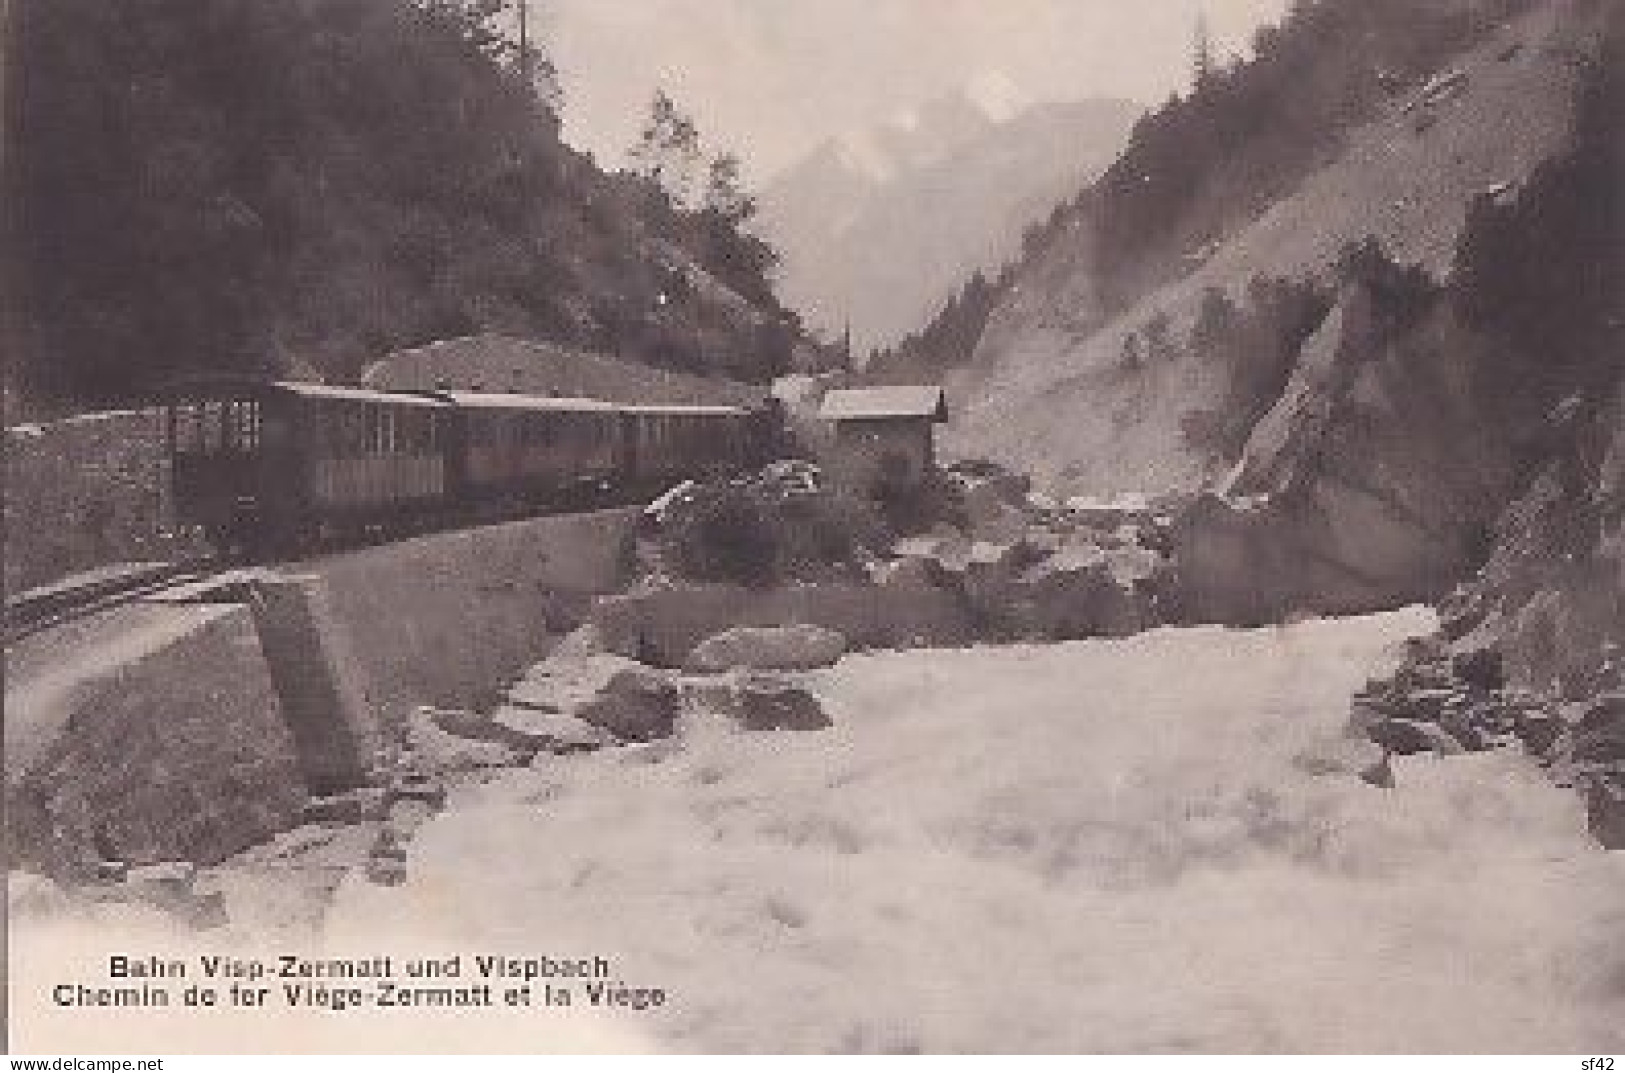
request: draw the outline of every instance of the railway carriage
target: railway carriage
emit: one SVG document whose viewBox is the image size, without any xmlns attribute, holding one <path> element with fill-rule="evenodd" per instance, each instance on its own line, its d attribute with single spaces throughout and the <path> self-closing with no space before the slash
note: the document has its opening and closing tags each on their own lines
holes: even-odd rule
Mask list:
<svg viewBox="0 0 1625 1073">
<path fill-rule="evenodd" d="M 309 538 L 376 525 L 397 525 L 427 517 L 447 504 L 453 476 L 447 464 L 453 406 L 434 398 L 320 385 L 223 378 L 181 385 L 172 391 L 166 407 L 167 442 L 176 512 L 182 521 L 202 526 L 217 547 L 247 550 L 294 545 Z"/>
<path fill-rule="evenodd" d="M 178 518 L 202 526 L 218 549 L 256 554 L 292 552 L 365 531 L 406 532 L 431 524 L 511 515 L 527 509 L 629 497 L 685 479 L 738 470 L 753 461 L 760 437 L 757 416 L 741 408 L 721 406 L 622 406 L 596 400 L 458 391 L 384 391 L 220 376 L 178 384 L 170 391 L 166 408 L 171 481 Z"/>
<path fill-rule="evenodd" d="M 626 458 L 624 463 L 628 481 L 649 490 L 678 480 L 705 476 L 708 472 L 740 469 L 751 461 L 756 428 L 748 410 L 723 406 L 622 406 L 626 430 Z"/>
<path fill-rule="evenodd" d="M 617 408 L 596 400 L 464 392 L 437 392 L 434 396 L 454 405 L 458 451 L 453 456 L 458 471 L 456 494 L 474 508 L 496 513 L 522 506 L 565 502 L 581 491 L 606 487 L 616 482 L 624 450 Z"/>
<path fill-rule="evenodd" d="M 177 518 L 203 527 L 217 547 L 244 551 L 280 548 L 370 525 L 398 525 L 405 520 L 420 520 L 445 506 L 451 479 L 445 458 L 452 406 L 433 398 L 320 385 L 223 378 L 181 384 L 169 394 L 166 407 L 167 447 Z"/>
</svg>

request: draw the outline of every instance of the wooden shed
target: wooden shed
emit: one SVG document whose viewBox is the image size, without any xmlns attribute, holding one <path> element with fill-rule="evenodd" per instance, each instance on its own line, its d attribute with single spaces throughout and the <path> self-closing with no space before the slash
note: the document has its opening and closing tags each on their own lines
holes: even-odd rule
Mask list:
<svg viewBox="0 0 1625 1073">
<path fill-rule="evenodd" d="M 918 488 L 935 466 L 934 425 L 948 421 L 945 393 L 939 386 L 889 386 L 868 388 L 832 390 L 824 396 L 819 416 L 832 426 L 834 458 L 830 460 L 836 479 L 844 486 L 865 496 Z"/>
</svg>

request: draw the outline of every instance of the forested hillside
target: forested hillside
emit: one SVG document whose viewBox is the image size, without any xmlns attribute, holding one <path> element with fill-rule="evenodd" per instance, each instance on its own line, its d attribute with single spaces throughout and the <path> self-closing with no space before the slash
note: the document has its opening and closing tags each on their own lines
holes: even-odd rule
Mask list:
<svg viewBox="0 0 1625 1073">
<path fill-rule="evenodd" d="M 1225 64 L 1206 54 L 1195 57 L 1192 86 L 1138 121 L 1122 154 L 1101 178 L 1028 230 L 1020 257 L 1005 271 L 974 276 L 931 324 L 902 344 L 881 366 L 943 368 L 967 363 L 991 315 L 1013 283 L 1045 274 L 1087 277 L 1087 284 L 1069 299 L 1070 328 L 1083 332 L 1153 288 L 1198 268 L 1236 231 L 1261 215 L 1318 168 L 1337 158 L 1350 131 L 1377 115 L 1399 95 L 1417 90 L 1445 59 L 1478 41 L 1530 6 L 1530 0 L 1298 0 L 1280 24 L 1259 29 L 1250 60 Z"/>
<path fill-rule="evenodd" d="M 1625 144 L 1620 125 L 1625 8 L 1618 0 L 1546 0 L 1525 4 L 1321 1 L 1301 4 L 1252 65 L 1205 77 L 1195 95 L 1148 120 L 1107 178 L 1046 225 L 1021 261 L 992 281 L 977 278 L 922 339 L 952 344 L 930 354 L 958 403 L 945 448 L 1030 471 L 1041 486 L 1063 495 L 1149 494 L 1187 502 L 1175 550 L 1187 578 L 1187 612 L 1202 620 L 1266 622 L 1295 611 L 1352 612 L 1438 598 L 1482 567 L 1468 616 L 1501 636 L 1510 665 L 1530 681 L 1575 669 L 1575 689 L 1617 679 L 1621 425 Z M 1368 52 L 1338 41 L 1374 17 Z M 1247 108 L 1231 103 L 1255 80 L 1274 88 Z M 1320 49 L 1327 65 L 1271 66 Z"/>
<path fill-rule="evenodd" d="M 767 284 L 774 253 L 738 228 L 749 202 L 737 197 L 682 206 L 645 178 L 605 172 L 561 142 L 546 56 L 518 57 L 500 0 L 16 0 L 10 13 L 6 178 L 14 232 L 7 269 L 16 280 L 6 395 L 24 415 L 139 401 L 159 380 L 178 373 L 245 369 L 350 381 L 364 364 L 397 347 L 488 331 L 552 340 L 672 369 L 761 381 L 783 368 L 797 328 Z"/>
</svg>

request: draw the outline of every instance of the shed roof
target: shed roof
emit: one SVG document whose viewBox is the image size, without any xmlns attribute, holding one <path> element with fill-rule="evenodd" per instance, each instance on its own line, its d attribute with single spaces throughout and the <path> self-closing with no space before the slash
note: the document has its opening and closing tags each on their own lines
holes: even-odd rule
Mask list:
<svg viewBox="0 0 1625 1073">
<path fill-rule="evenodd" d="M 872 420 L 909 417 L 926 419 L 940 423 L 948 420 L 945 394 L 941 386 L 894 386 L 832 390 L 825 395 L 820 410 L 821 417 L 830 421 Z"/>
</svg>

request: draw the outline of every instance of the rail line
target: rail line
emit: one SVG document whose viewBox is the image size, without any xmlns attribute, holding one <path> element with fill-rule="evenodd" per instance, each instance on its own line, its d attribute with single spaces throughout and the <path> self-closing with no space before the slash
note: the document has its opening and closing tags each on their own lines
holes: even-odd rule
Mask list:
<svg viewBox="0 0 1625 1073">
<path fill-rule="evenodd" d="M 218 556 L 208 555 L 172 561 L 136 563 L 89 572 L 7 598 L 5 603 L 3 637 L 6 646 L 46 629 L 125 604 L 182 581 L 202 579 L 224 568 L 225 564 Z"/>
</svg>

